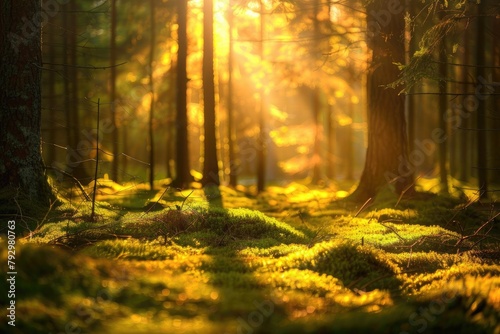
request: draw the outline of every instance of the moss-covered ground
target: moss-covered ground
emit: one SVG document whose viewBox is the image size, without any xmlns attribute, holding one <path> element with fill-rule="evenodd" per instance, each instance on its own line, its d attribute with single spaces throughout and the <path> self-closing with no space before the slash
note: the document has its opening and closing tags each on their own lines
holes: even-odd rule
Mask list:
<svg viewBox="0 0 500 334">
<path fill-rule="evenodd" d="M 28 218 L 16 217 L 19 238 L 16 247 L 16 326 L 12 327 L 1 321 L 0 333 L 222 333 L 246 333 L 500 333 L 500 230 L 498 226 L 498 208 L 448 196 L 424 194 L 413 199 L 398 199 L 384 192 L 371 204 L 363 206 L 338 198 L 346 194 L 329 187 L 311 189 L 295 182 L 286 187 L 274 186 L 259 196 L 250 196 L 246 189 L 221 188 L 221 198 L 215 192 L 208 195 L 202 191 L 166 191 L 159 185 L 155 192 L 136 187 L 116 189 L 112 186 L 101 189 L 95 221 L 90 222 L 90 202 L 74 201 L 55 208 L 36 226 Z M 2 271 L 6 266 L 6 238 L 0 239 Z M 5 312 L 6 280 L 0 282 L 2 308 Z"/>
</svg>

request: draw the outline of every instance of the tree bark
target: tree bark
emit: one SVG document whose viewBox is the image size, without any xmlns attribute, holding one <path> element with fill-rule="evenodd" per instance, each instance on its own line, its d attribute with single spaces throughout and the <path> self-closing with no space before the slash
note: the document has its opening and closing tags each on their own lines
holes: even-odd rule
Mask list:
<svg viewBox="0 0 500 334">
<path fill-rule="evenodd" d="M 393 184 L 397 195 L 413 190 L 413 172 L 415 167 L 408 158 L 406 126 L 404 111 L 404 95 L 398 95 L 398 91 L 384 87 L 398 78 L 399 70 L 394 62 L 404 63 L 404 12 L 402 6 L 399 13 L 389 13 L 387 3 L 380 0 L 370 2 L 367 6 L 368 44 L 372 51 L 371 64 L 367 74 L 368 126 L 368 145 L 364 169 L 358 186 L 351 198 L 358 201 L 365 201 L 376 196 L 381 187 L 387 184 Z"/>
<path fill-rule="evenodd" d="M 203 36 L 204 40 L 203 49 L 203 88 L 204 110 L 204 159 L 202 184 L 204 187 L 209 186 L 220 186 L 216 141 L 215 93 L 214 80 L 214 50 L 213 41 L 214 37 L 213 32 L 213 0 L 204 0 L 204 31 Z"/>
<path fill-rule="evenodd" d="M 257 188 L 257 193 L 263 192 L 265 188 L 266 178 L 266 152 L 265 115 L 265 91 L 263 83 L 259 91 L 259 96 L 258 125 L 259 131 L 257 141 L 257 157 L 256 166 Z M 264 4 L 263 0 L 260 0 L 260 56 L 261 64 L 264 60 L 264 32 L 265 34 Z"/>
<path fill-rule="evenodd" d="M 486 102 L 483 96 L 477 99 L 478 107 L 476 117 L 477 115 L 477 163 L 479 195 L 479 199 L 486 199 L 488 195 L 487 146 L 487 141 L 486 106 Z M 485 79 L 486 53 L 485 47 L 486 43 L 485 35 L 486 33 L 485 17 L 486 13 L 486 0 L 482 0 L 478 5 L 478 11 L 476 33 L 476 80 Z"/>
<path fill-rule="evenodd" d="M 237 186 L 237 169 L 236 146 L 236 137 L 234 127 L 234 114 L 233 91 L 233 64 L 234 56 L 233 33 L 233 9 L 231 4 L 231 0 L 229 0 L 228 9 L 228 31 L 229 39 L 228 70 L 228 78 L 227 115 L 228 146 L 229 162 L 229 185 L 234 188 Z"/>
<path fill-rule="evenodd" d="M 176 177 L 172 184 L 173 187 L 180 188 L 186 188 L 192 180 L 190 172 L 188 135 L 187 98 L 187 55 L 188 47 L 187 24 L 187 0 L 181 0 L 177 2 L 178 6 L 178 39 L 177 72 L 177 78 L 176 123 L 176 160 L 175 165 Z"/>
<path fill-rule="evenodd" d="M 111 135 L 113 160 L 111 166 L 111 179 L 118 183 L 119 148 L 119 133 L 118 124 L 117 105 L 116 82 L 117 75 L 116 70 L 117 57 L 116 52 L 116 40 L 117 18 L 116 0 L 111 0 L 111 27 L 110 50 L 110 93 L 111 119 L 113 130 Z"/>
<path fill-rule="evenodd" d="M 149 66 L 149 86 L 151 98 L 150 103 L 149 117 L 148 121 L 149 147 L 148 146 L 149 154 L 149 162 L 150 166 L 149 173 L 149 178 L 150 190 L 154 190 L 154 173 L 155 171 L 154 166 L 155 162 L 154 141 L 154 130 L 153 128 L 154 116 L 155 96 L 153 71 L 154 63 L 154 58 L 156 38 L 155 15 L 155 0 L 150 0 L 150 16 L 151 20 L 150 35 L 151 40 L 150 43 Z"/>
<path fill-rule="evenodd" d="M 12 188 L 27 196 L 30 201 L 49 206 L 53 196 L 45 175 L 41 152 L 41 66 L 42 62 L 41 47 L 41 24 L 40 19 L 41 5 L 40 1 L 32 0 L 19 1 L 15 0 L 8 0 L 0 2 L 0 88 L 0 131 L 1 135 L 0 166 L 0 189 Z"/>
</svg>

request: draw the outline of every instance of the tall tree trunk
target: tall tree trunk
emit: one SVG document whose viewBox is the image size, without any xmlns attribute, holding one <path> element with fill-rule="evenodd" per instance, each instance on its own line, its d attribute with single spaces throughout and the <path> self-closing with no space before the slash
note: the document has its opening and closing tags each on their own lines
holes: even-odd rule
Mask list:
<svg viewBox="0 0 500 334">
<path fill-rule="evenodd" d="M 229 162 L 229 185 L 233 188 L 237 186 L 237 170 L 236 145 L 236 137 L 234 127 L 233 81 L 233 64 L 234 56 L 233 33 L 233 19 L 234 15 L 231 0 L 229 0 L 228 9 L 228 27 L 229 43 L 228 66 L 228 78 L 227 115 L 228 146 Z"/>
<path fill-rule="evenodd" d="M 413 87 L 409 89 L 409 94 L 406 95 L 406 107 L 408 135 L 408 142 L 409 152 L 413 152 L 415 150 L 416 130 L 415 124 L 416 114 L 416 97 L 412 94 L 416 91 Z M 408 46 L 408 53 L 406 59 L 406 63 L 410 63 L 409 62 L 412 56 L 417 49 L 418 46 L 416 32 L 416 22 L 415 22 L 418 11 L 417 3 L 415 1 L 407 0 L 408 8 L 410 19 L 409 23 L 407 27 L 409 37 Z"/>
<path fill-rule="evenodd" d="M 153 127 L 155 99 L 153 71 L 156 34 L 155 19 L 155 0 L 150 0 L 150 16 L 151 20 L 150 35 L 150 40 L 149 71 L 149 79 L 150 99 L 151 97 L 148 123 L 149 143 L 148 147 L 149 153 L 149 162 L 150 166 L 149 173 L 149 179 L 150 189 L 153 190 L 154 188 L 154 166 L 155 162 L 154 149 L 154 131 Z"/>
<path fill-rule="evenodd" d="M 0 88 L 0 131 L 1 135 L 0 166 L 0 189 L 9 188 L 27 196 L 33 202 L 48 206 L 53 197 L 52 193 L 45 176 L 41 152 L 41 68 L 42 64 L 41 43 L 41 23 L 34 18 L 40 18 L 41 6 L 40 1 L 32 0 L 21 1 L 15 0 L 5 0 L 0 3 Z M 26 21 L 32 23 L 27 29 Z M 12 207 L 17 211 L 15 202 Z"/>
<path fill-rule="evenodd" d="M 403 6 L 398 11 L 394 10 L 392 14 L 388 12 L 387 3 L 381 0 L 371 1 L 367 6 L 368 44 L 372 51 L 372 57 L 367 76 L 368 124 L 368 145 L 364 169 L 358 186 L 351 198 L 358 201 L 365 201 L 374 197 L 383 185 L 389 183 L 394 184 L 396 194 L 400 195 L 408 191 L 412 191 L 414 166 L 408 158 L 406 127 L 404 111 L 404 95 L 398 95 L 397 90 L 384 88 L 384 86 L 398 79 L 399 71 L 394 62 L 404 63 L 404 25 Z"/>
<path fill-rule="evenodd" d="M 471 142 L 470 131 L 459 129 L 459 157 L 460 157 L 458 166 L 459 170 L 458 179 L 462 181 L 468 181 L 469 178 L 471 165 L 470 166 L 471 156 L 470 152 Z M 463 46 L 462 63 L 463 65 L 460 70 L 461 74 L 462 88 L 460 92 L 463 94 L 462 103 L 462 107 L 465 107 L 466 96 L 470 91 L 470 85 L 466 82 L 470 82 L 469 71 L 469 67 L 465 65 L 471 64 L 470 49 L 470 42 L 471 44 L 469 29 L 464 29 L 463 36 Z M 463 117 L 461 127 L 467 129 L 470 125 L 469 117 Z"/>
<path fill-rule="evenodd" d="M 117 78 L 116 67 L 117 60 L 116 51 L 116 40 L 117 18 L 116 0 L 111 0 L 111 27 L 110 50 L 110 91 L 111 121 L 113 130 L 111 138 L 112 144 L 112 150 L 113 158 L 111 168 L 111 179 L 118 183 L 119 148 L 119 133 L 118 124 L 116 84 L 116 76 Z"/>
<path fill-rule="evenodd" d="M 259 99 L 258 124 L 259 132 L 257 142 L 257 163 L 256 167 L 257 185 L 257 193 L 261 193 L 265 189 L 266 169 L 266 149 L 265 118 L 265 91 L 263 83 L 262 84 L 259 93 Z M 264 43 L 265 21 L 264 17 L 265 13 L 263 0 L 260 0 L 260 56 L 261 64 L 264 60 Z"/>
<path fill-rule="evenodd" d="M 320 89 L 317 85 L 311 89 L 313 89 L 312 96 L 312 110 L 314 125 L 314 141 L 313 145 L 312 168 L 312 184 L 318 184 L 321 179 L 321 136 L 322 132 L 321 121 L 321 116 Z M 313 0 L 313 24 L 314 28 L 313 35 L 316 41 L 314 49 L 315 54 L 321 54 L 321 49 L 318 44 L 321 40 L 320 24 L 318 16 L 321 4 L 319 0 Z"/>
<path fill-rule="evenodd" d="M 447 65 L 446 42 L 446 36 L 443 36 L 440 41 L 439 54 L 439 73 L 440 77 L 439 86 L 439 126 L 444 132 L 442 137 L 448 137 L 448 126 L 446 121 L 447 105 L 447 80 L 448 72 Z M 449 193 L 448 176 L 448 140 L 444 140 L 439 143 L 439 159 L 440 181 L 440 191 L 444 193 Z M 440 20 L 444 20 L 445 15 L 444 14 L 446 8 L 440 8 L 439 17 Z"/>
<path fill-rule="evenodd" d="M 216 139 L 215 95 L 214 78 L 214 49 L 213 42 L 214 38 L 213 31 L 213 0 L 204 0 L 204 30 L 203 37 L 204 41 L 203 48 L 203 87 L 204 109 L 204 154 L 203 175 L 202 182 L 203 186 L 220 186 Z"/>
<path fill-rule="evenodd" d="M 488 196 L 487 161 L 487 141 L 486 110 L 486 101 L 485 101 L 484 95 L 477 99 L 478 104 L 477 115 L 477 165 L 478 175 L 479 197 L 481 199 L 486 199 Z M 485 35 L 486 31 L 485 26 L 486 4 L 486 0 L 482 0 L 478 5 L 478 9 L 476 37 L 476 79 L 480 80 L 485 78 L 485 68 L 486 64 Z M 484 89 L 480 92 L 485 93 Z"/>
<path fill-rule="evenodd" d="M 187 8 L 188 10 L 187 0 L 178 0 L 178 44 L 177 67 L 177 80 L 176 121 L 176 164 L 175 162 L 176 177 L 172 184 L 173 187 L 180 188 L 186 188 L 192 180 L 190 173 L 188 137 L 187 96 L 187 51 L 188 47 L 187 24 Z"/>
</svg>

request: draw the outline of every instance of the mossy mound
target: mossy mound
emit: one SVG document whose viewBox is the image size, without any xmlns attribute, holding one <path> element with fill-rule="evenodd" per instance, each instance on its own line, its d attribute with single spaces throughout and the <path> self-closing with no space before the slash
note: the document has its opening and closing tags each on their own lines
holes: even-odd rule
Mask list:
<svg viewBox="0 0 500 334">
<path fill-rule="evenodd" d="M 164 210 L 154 215 L 139 219 L 131 215 L 123 221 L 122 232 L 136 238 L 159 239 L 164 243 L 168 241 L 185 240 L 183 235 L 193 233 L 200 237 L 204 246 L 223 246 L 237 241 L 241 242 L 259 239 L 271 239 L 281 243 L 305 243 L 308 239 L 305 234 L 288 225 L 257 211 L 246 209 L 232 209 L 212 208 L 199 206 L 184 210 Z"/>
</svg>

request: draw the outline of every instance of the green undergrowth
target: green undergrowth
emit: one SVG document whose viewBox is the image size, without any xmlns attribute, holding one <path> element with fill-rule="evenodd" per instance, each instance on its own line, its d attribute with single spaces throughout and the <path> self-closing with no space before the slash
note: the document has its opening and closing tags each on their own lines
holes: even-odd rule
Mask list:
<svg viewBox="0 0 500 334">
<path fill-rule="evenodd" d="M 456 199 L 439 196 L 419 199 L 399 201 L 384 194 L 371 205 L 360 211 L 360 205 L 334 200 L 331 188 L 316 189 L 310 193 L 299 183 L 285 187 L 271 187 L 270 191 L 258 197 L 245 196 L 244 191 L 221 188 L 224 208 L 210 205 L 201 191 L 176 193 L 147 193 L 142 190 L 138 200 L 128 199 L 128 210 L 117 203 L 98 202 L 96 221 L 90 221 L 90 206 L 86 203 L 76 206 L 66 203 L 16 244 L 16 296 L 17 320 L 15 329 L 2 322 L 0 331 L 10 333 L 347 333 L 500 333 L 500 281 L 499 246 L 495 239 L 467 237 L 469 232 L 447 222 L 457 219 L 471 228 L 482 225 L 492 215 Z M 7 260 L 6 239 L 0 239 L 2 262 Z M 487 224 L 491 238 L 498 238 L 494 226 Z M 240 203 L 251 203 L 254 210 L 239 208 Z M 0 287 L 4 292 L 6 283 L 3 279 Z"/>
</svg>

